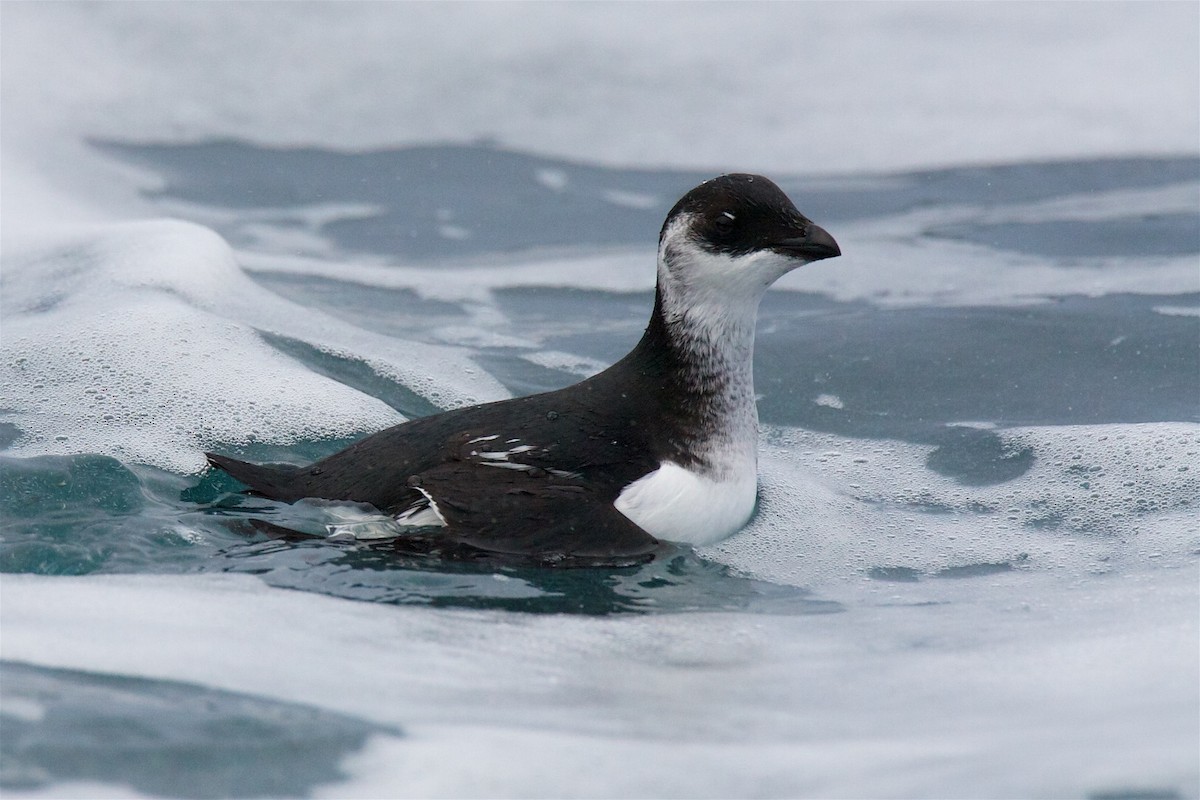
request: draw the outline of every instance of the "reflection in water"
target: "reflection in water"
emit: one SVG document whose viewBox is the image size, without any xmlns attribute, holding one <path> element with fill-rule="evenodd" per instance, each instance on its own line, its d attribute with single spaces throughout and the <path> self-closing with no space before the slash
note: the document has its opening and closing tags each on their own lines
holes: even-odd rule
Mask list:
<svg viewBox="0 0 1200 800">
<path fill-rule="evenodd" d="M 256 574 L 271 585 L 318 591 L 325 594 L 373 602 L 529 612 L 598 615 L 625 613 L 674 613 L 692 611 L 734 611 L 795 614 L 830 613 L 842 610 L 839 604 L 814 598 L 809 590 L 743 577 L 727 566 L 698 556 L 691 548 L 667 545 L 651 563 L 619 567 L 552 568 L 501 562 L 494 557 L 472 560 L 451 559 L 416 553 L 396 541 L 334 543 L 321 537 L 268 524 L 245 524 L 247 517 L 230 518 L 230 528 L 253 540 L 226 547 L 200 569 Z"/>
</svg>

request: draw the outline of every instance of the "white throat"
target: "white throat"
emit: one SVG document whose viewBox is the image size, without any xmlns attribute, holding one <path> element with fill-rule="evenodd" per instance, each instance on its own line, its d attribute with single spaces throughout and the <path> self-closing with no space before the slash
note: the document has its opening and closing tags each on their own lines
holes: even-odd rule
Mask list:
<svg viewBox="0 0 1200 800">
<path fill-rule="evenodd" d="M 690 238 L 691 216 L 681 214 L 664 232 L 658 253 L 658 284 L 661 295 L 663 319 L 672 341 L 687 353 L 697 387 L 712 392 L 710 412 L 714 415 L 710 452 L 705 454 L 714 478 L 754 468 L 757 437 L 757 414 L 753 378 L 753 352 L 758 308 L 763 295 L 776 280 L 801 262 L 766 250 L 735 256 L 710 252 Z"/>
<path fill-rule="evenodd" d="M 757 490 L 757 447 L 758 421 L 754 390 L 752 361 L 757 311 L 762 297 L 775 280 L 798 265 L 798 261 L 764 250 L 736 257 L 707 251 L 689 237 L 690 219 L 682 214 L 664 233 L 659 251 L 658 276 L 663 321 L 673 344 L 686 354 L 690 380 L 703 400 L 707 432 L 696 453 L 701 463 L 686 467 L 669 461 L 626 488 L 615 503 L 616 508 L 657 538 L 700 544 L 715 542 L 741 528 L 753 513 Z"/>
</svg>

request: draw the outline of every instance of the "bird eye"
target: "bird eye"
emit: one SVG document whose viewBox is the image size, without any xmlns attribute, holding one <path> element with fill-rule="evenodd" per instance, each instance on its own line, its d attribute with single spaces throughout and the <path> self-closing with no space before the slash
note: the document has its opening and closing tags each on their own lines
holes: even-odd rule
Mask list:
<svg viewBox="0 0 1200 800">
<path fill-rule="evenodd" d="M 717 232 L 722 235 L 730 233 L 734 226 L 734 217 L 728 212 L 723 212 L 715 217 L 713 224 Z"/>
</svg>

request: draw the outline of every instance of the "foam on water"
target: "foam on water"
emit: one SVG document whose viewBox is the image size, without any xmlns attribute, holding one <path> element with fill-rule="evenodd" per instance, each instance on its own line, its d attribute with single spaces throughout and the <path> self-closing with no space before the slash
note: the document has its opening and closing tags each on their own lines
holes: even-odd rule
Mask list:
<svg viewBox="0 0 1200 800">
<path fill-rule="evenodd" d="M 1190 570 L 1163 570 L 1152 576 L 1086 577 L 1055 603 L 1057 579 L 1012 572 L 981 581 L 938 581 L 936 597 L 922 584 L 891 584 L 888 594 L 839 614 L 801 617 L 702 613 L 655 618 L 606 619 L 396 608 L 266 588 L 254 578 L 113 576 L 86 579 L 9 576 L 5 582 L 5 659 L 195 683 L 286 703 L 299 703 L 406 731 L 407 736 L 381 735 L 346 762 L 352 778 L 326 787 L 328 796 L 491 795 L 619 796 L 624 794 L 739 795 L 752 785 L 764 796 L 931 796 L 953 785 L 955 795 L 1061 797 L 1125 789 L 1169 791 L 1194 785 L 1195 717 L 1178 711 L 1197 703 L 1195 614 L 1182 619 L 1171 612 L 1195 592 Z"/>
<path fill-rule="evenodd" d="M 1196 143 L 1197 11 L 1191 4 L 1098 4 L 1077 12 L 1002 4 L 939 7 L 918 4 L 766 5 L 744 14 L 705 5 L 684 16 L 670 6 L 617 6 L 602 15 L 585 6 L 471 7 L 406 5 L 292 9 L 268 4 L 213 7 L 100 6 L 81 12 L 70 6 L 13 5 L 5 10 L 3 89 L 8 116 L 21 124 L 6 128 L 5 146 L 51 154 L 42 167 L 65 177 L 63 130 L 101 136 L 135 132 L 140 139 L 215 137 L 360 149 L 410 142 L 496 140 L 544 153 L 616 163 L 791 170 L 798 164 L 832 170 L 860 170 L 1104 153 L 1190 151 Z M 542 179 L 557 187 L 563 178 L 547 171 Z M 53 57 L 63 51 L 79 55 L 69 63 Z"/>
<path fill-rule="evenodd" d="M 936 472 L 937 449 L 931 446 L 852 439 L 796 429 L 769 430 L 760 453 L 762 500 L 756 519 L 738 535 L 700 552 L 760 578 L 822 588 L 838 596 L 837 584 L 866 579 L 901 580 L 1022 570 L 1052 572 L 1069 581 L 1083 576 L 1166 567 L 1194 569 L 1200 538 L 1194 519 L 1200 504 L 1200 425 L 1181 424 L 1064 426 L 1003 430 L 1003 448 L 1030 464 L 1019 477 L 990 485 L 970 485 Z"/>
<path fill-rule="evenodd" d="M 1097 163 L 1065 163 L 1030 176 L 1005 167 L 947 170 L 893 177 L 884 201 L 852 176 L 814 180 L 776 175 L 809 215 L 836 229 L 847 245 L 837 263 L 816 265 L 784 276 L 777 288 L 819 292 L 843 302 L 863 301 L 887 307 L 1032 304 L 1068 295 L 1167 294 L 1200 290 L 1194 255 L 1198 185 L 1195 161 L 1181 159 L 1172 163 L 1132 160 L 1113 166 L 1109 177 Z M 543 206 L 558 210 L 560 200 L 532 193 L 522 221 L 508 224 L 501 208 L 464 197 L 456 198 L 480 232 L 479 241 L 493 241 L 493 248 L 442 256 L 429 264 L 430 252 L 395 252 L 393 230 L 403 224 L 416 239 L 431 233 L 411 218 L 422 207 L 418 198 L 392 197 L 368 237 L 365 230 L 354 245 L 369 252 L 351 262 L 329 256 L 346 237 L 333 228 L 305 228 L 311 249 L 276 246 L 313 207 L 298 204 L 273 222 L 248 227 L 216 204 L 195 155 L 182 148 L 115 146 L 117 153 L 158 163 L 179 176 L 172 193 L 193 199 L 187 213 L 215 225 L 239 244 L 239 261 L 255 274 L 308 276 L 411 291 L 423 297 L 487 308 L 494 291 L 519 287 L 564 287 L 620 292 L 652 289 L 655 232 L 671 202 L 664 201 L 633 216 L 607 215 L 601 207 L 591 207 L 598 184 L 621 183 L 631 190 L 667 184 L 679 193 L 709 175 L 703 173 L 655 174 L 562 163 L 588 175 L 561 191 L 586 210 L 569 219 L 544 214 Z M 442 148 L 429 156 L 445 161 L 480 162 L 475 177 L 481 194 L 489 184 L 499 196 L 534 183 L 541 158 L 495 150 L 502 167 L 488 167 L 487 150 Z M 618 231 L 604 251 L 539 244 L 543 229 L 582 226 Z M 376 160 L 401 173 L 421 166 L 422 148 L 372 154 L 356 165 L 353 156 L 338 155 L 347 170 L 367 170 Z M 226 146 L 238 160 L 283 158 L 288 152 Z M 526 242 L 520 254 L 504 254 L 500 243 L 518 225 Z M 325 173 L 297 175 L 297 187 L 306 187 Z M 938 193 L 921 190 L 930 182 L 944 184 Z M 1093 192 L 1080 193 L 1079 184 L 1095 185 Z M 1162 231 L 1154 227 L 1162 219 L 1170 222 Z"/>
<path fill-rule="evenodd" d="M 195 472 L 204 465 L 201 450 L 217 446 L 340 438 L 376 430 L 404 419 L 393 407 L 320 374 L 279 344 L 306 342 L 314 353 L 350 359 L 381 380 L 400 384 L 440 408 L 505 397 L 506 391 L 459 350 L 433 345 L 409 345 L 289 303 L 245 277 L 227 244 L 212 231 L 186 222 L 157 221 L 89 229 L 22 246 L 6 242 L 3 277 L 4 357 L 0 367 L 7 421 L 21 431 L 10 452 L 17 455 L 92 452 L 183 472 Z"/>
<path fill-rule="evenodd" d="M 1194 255 L 1156 255 L 1147 251 L 1145 235 L 1130 244 L 1144 252 L 1102 253 L 1068 259 L 1053 259 L 1040 252 L 997 251 L 991 241 L 978 245 L 941 232 L 957 227 L 1009 226 L 1035 218 L 1040 226 L 1077 219 L 1076 206 L 1057 207 L 1031 203 L 989 200 L 983 209 L 939 204 L 913 211 L 838 225 L 837 231 L 854 246 L 834 269 L 795 272 L 781 280 L 778 287 L 818 291 L 843 301 L 865 300 L 883 306 L 940 305 L 944 306 L 1029 304 L 1067 295 L 1099 296 L 1116 293 L 1168 294 L 1200 290 Z M 1113 226 L 1139 219 L 1127 209 L 1123 191 L 1090 196 L 1088 222 L 1097 223 L 1107 219 Z M 1195 214 L 1197 183 L 1190 183 L 1171 193 L 1186 200 L 1180 213 Z M 1124 266 L 1132 254 L 1139 261 L 1137 270 Z M 933 241 L 929 234 L 938 235 L 943 241 Z"/>
</svg>

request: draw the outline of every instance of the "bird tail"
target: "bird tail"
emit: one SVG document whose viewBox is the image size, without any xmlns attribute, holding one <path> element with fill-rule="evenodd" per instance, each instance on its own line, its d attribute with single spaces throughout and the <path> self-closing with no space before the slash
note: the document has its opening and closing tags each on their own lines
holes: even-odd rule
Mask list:
<svg viewBox="0 0 1200 800">
<path fill-rule="evenodd" d="M 302 498 L 303 494 L 298 494 L 295 479 L 298 469 L 288 465 L 269 465 L 253 464 L 213 453 L 204 453 L 210 466 L 220 469 L 249 487 L 248 493 L 289 503 Z"/>
</svg>

